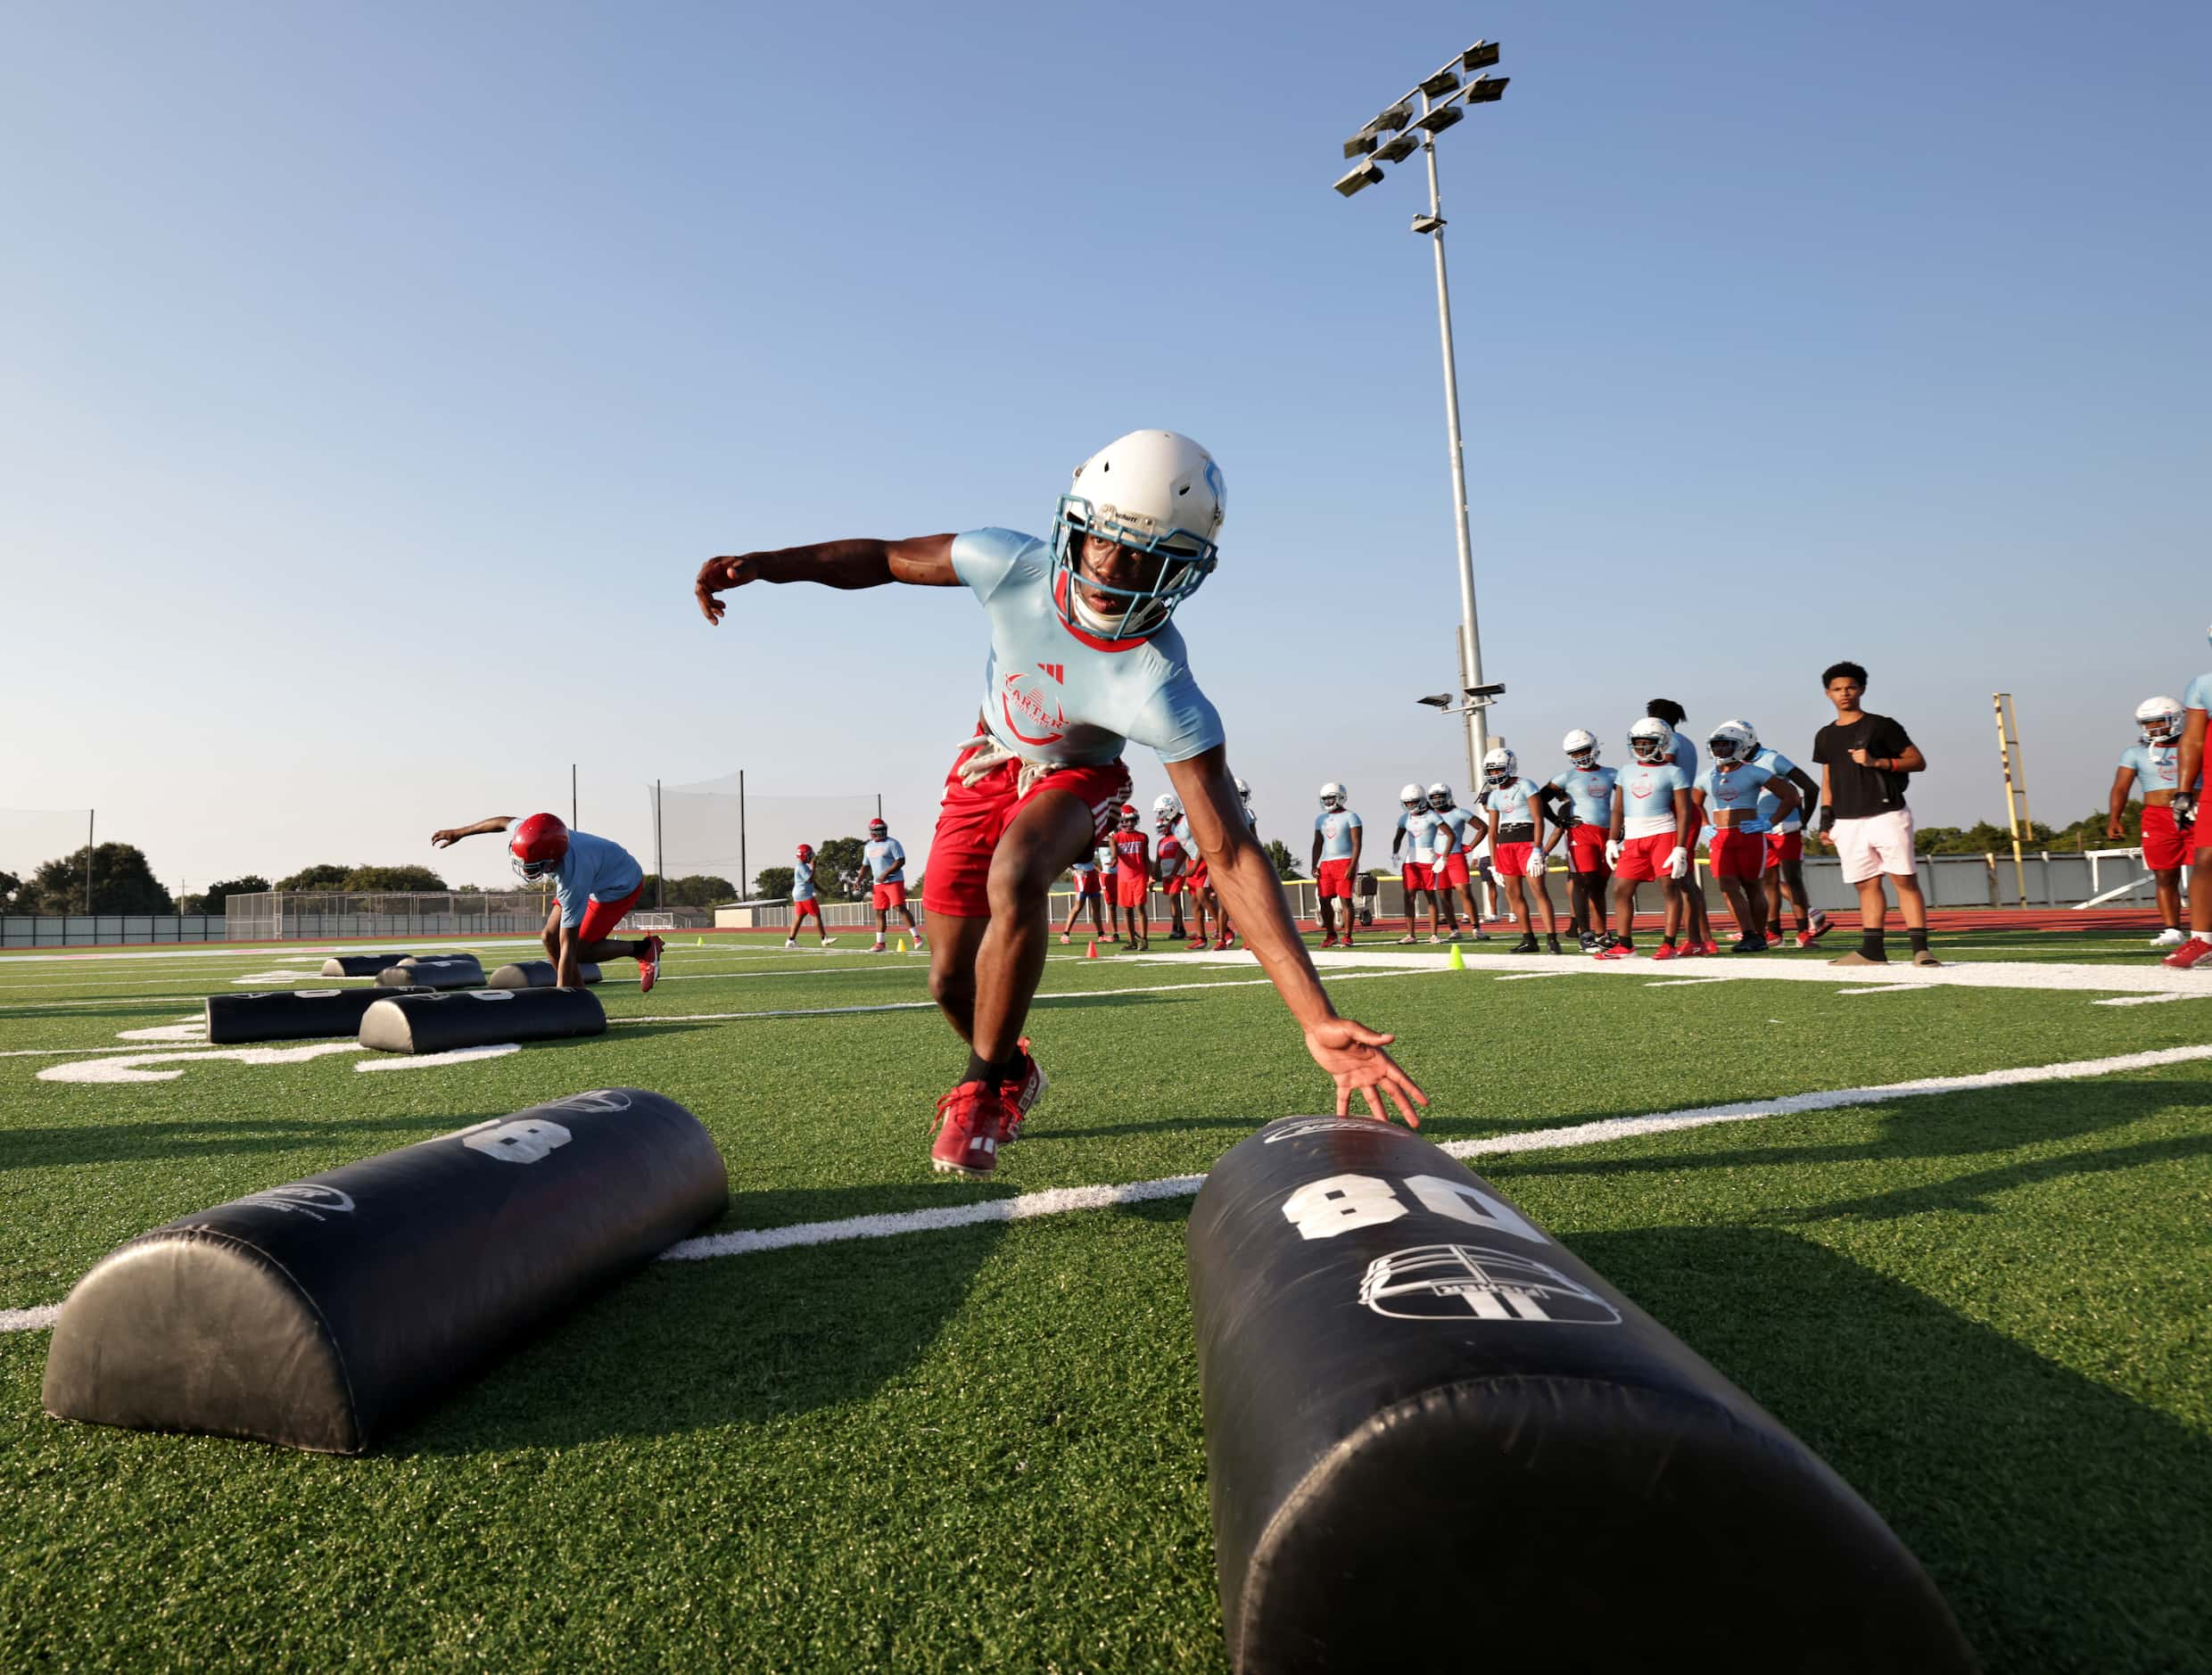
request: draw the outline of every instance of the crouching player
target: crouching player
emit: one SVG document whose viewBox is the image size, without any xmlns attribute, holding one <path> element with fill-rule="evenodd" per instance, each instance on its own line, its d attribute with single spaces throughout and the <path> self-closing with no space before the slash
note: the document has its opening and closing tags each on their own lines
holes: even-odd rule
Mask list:
<svg viewBox="0 0 2212 1675">
<path fill-rule="evenodd" d="M 541 813 L 524 818 L 495 815 L 462 828 L 440 829 L 432 835 L 433 847 L 446 848 L 467 837 L 514 829 L 508 846 L 516 875 L 532 885 L 550 877 L 556 888 L 542 938 L 558 987 L 582 987 L 580 965 L 630 957 L 639 963 L 640 993 L 653 988 L 664 945 L 658 935 L 616 942 L 610 935 L 640 896 L 644 876 L 637 860 L 615 842 L 569 829 L 552 813 Z"/>
<path fill-rule="evenodd" d="M 827 937 L 813 871 L 815 854 L 812 846 L 802 843 L 796 846 L 792 890 L 792 917 L 789 934 L 784 945 L 787 950 L 796 948 L 796 932 L 805 920 L 810 918 L 813 920 L 820 946 L 826 947 L 836 939 Z"/>
<path fill-rule="evenodd" d="M 2181 929 L 2180 870 L 2189 859 L 2190 830 L 2176 821 L 2174 805 L 2179 785 L 2179 753 L 2184 728 L 2184 707 L 2172 697 L 2158 697 L 2147 700 L 2135 710 L 2140 741 L 2121 754 L 2110 793 L 2107 836 L 2125 841 L 2124 813 L 2132 787 L 2140 785 L 2143 805 L 2141 825 L 2141 846 L 2144 865 L 2152 872 L 2162 928 L 2153 946 L 2179 947 L 2187 940 Z"/>
<path fill-rule="evenodd" d="M 1654 716 L 1634 722 L 1628 734 L 1631 762 L 1617 777 L 1605 857 L 1614 870 L 1616 930 L 1610 945 L 1596 952 L 1597 959 L 1622 959 L 1631 955 L 1638 883 L 1655 880 L 1663 886 L 1665 930 L 1653 959 L 1676 958 L 1675 938 L 1683 929 L 1684 911 L 1680 892 L 1672 887 L 1688 875 L 1689 859 L 1684 838 L 1692 832 L 1688 777 L 1676 762 L 1671 727 Z"/>
<path fill-rule="evenodd" d="M 1316 879 L 1324 949 L 1339 945 L 1352 947 L 1355 919 L 1354 884 L 1364 840 L 1361 817 L 1347 808 L 1347 793 L 1341 782 L 1330 781 L 1320 788 L 1318 796 L 1322 813 L 1316 817 L 1310 864 Z M 1334 925 L 1334 903 L 1342 902 L 1343 927 L 1341 937 Z"/>
<path fill-rule="evenodd" d="M 1220 469 L 1198 444 L 1173 433 L 1146 430 L 1119 439 L 1080 466 L 1056 510 L 1052 543 L 999 528 L 895 540 L 847 540 L 707 560 L 694 590 L 710 623 L 727 612 L 718 594 L 752 582 L 811 582 L 844 590 L 892 583 L 971 589 L 989 620 L 990 648 L 978 732 L 948 772 L 923 898 L 935 933 L 930 992 L 968 1047 L 967 1067 L 938 1105 L 930 1159 L 938 1170 L 987 1176 L 1044 1085 L 1022 1030 L 1043 969 L 1050 883 L 1103 836 L 1131 786 L 1120 755 L 1129 739 L 1155 748 L 1167 768 L 1213 884 L 1299 1025 L 1308 1053 L 1333 1082 L 1340 1116 L 1357 1093 L 1378 1121 L 1389 1099 L 1410 1124 L 1426 1098 L 1385 1050 L 1393 1038 L 1339 1016 L 1315 974 L 1273 868 L 1253 836 L 1229 771 L 1221 719 L 1196 682 L 1171 614 L 1216 568 L 1224 495 Z"/>
<path fill-rule="evenodd" d="M 1529 897 L 1532 893 L 1539 908 L 1548 953 L 1561 953 L 1554 911 L 1545 877 L 1548 848 L 1544 843 L 1544 805 L 1534 782 L 1519 775 L 1516 753 L 1501 746 L 1490 751 L 1482 763 L 1486 785 L 1480 802 L 1492 821 L 1492 861 L 1523 936 L 1509 952 L 1526 954 L 1539 952 Z M 1446 790 L 1439 785 L 1431 793 Z"/>
<path fill-rule="evenodd" d="M 1729 720 L 1715 729 L 1707 740 L 1712 763 L 1700 774 L 1691 794 L 1696 815 L 1711 825 L 1708 849 L 1712 869 L 1737 920 L 1738 937 L 1731 951 L 1740 953 L 1764 952 L 1770 945 L 1763 932 L 1763 894 L 1757 895 L 1767 858 L 1766 826 L 1760 814 L 1762 796 L 1771 795 L 1778 813 L 1787 818 L 1802 807 L 1795 784 L 1754 762 L 1758 742 L 1749 724 Z"/>
<path fill-rule="evenodd" d="M 1597 953 L 1605 938 L 1606 897 L 1612 874 L 1605 857 L 1617 770 L 1599 765 L 1599 743 L 1591 732 L 1579 728 L 1566 734 L 1561 745 L 1571 766 L 1553 778 L 1546 785 L 1556 808 L 1554 815 L 1566 829 L 1571 900 L 1575 930 L 1583 953 Z"/>
</svg>

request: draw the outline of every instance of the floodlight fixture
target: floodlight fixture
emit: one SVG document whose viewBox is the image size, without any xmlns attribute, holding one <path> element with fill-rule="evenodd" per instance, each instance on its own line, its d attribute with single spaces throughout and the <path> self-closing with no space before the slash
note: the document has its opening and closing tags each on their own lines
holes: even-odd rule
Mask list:
<svg viewBox="0 0 2212 1675">
<path fill-rule="evenodd" d="M 1432 135 L 1438 134 L 1464 120 L 1465 109 L 1457 103 L 1449 103 L 1437 106 L 1410 124 L 1413 128 Z"/>
<path fill-rule="evenodd" d="M 1417 235 L 1435 234 L 1447 225 L 1445 219 L 1439 215 L 1424 212 L 1414 217 L 1411 225 L 1411 230 Z"/>
<path fill-rule="evenodd" d="M 1354 136 L 1343 142 L 1343 155 L 1347 160 L 1374 153 L 1380 143 L 1378 135 L 1369 132 L 1364 132 Z"/>
<path fill-rule="evenodd" d="M 1462 53 L 1457 62 L 1460 69 L 1469 71 L 1482 70 L 1495 65 L 1499 62 L 1500 49 L 1497 42 L 1479 41 Z"/>
<path fill-rule="evenodd" d="M 1460 87 L 1460 78 L 1454 69 L 1448 67 L 1435 72 L 1418 84 L 1418 91 L 1432 98 L 1453 92 Z"/>
<path fill-rule="evenodd" d="M 1462 104 L 1473 104 L 1495 103 L 1500 99 L 1510 80 L 1507 77 L 1493 78 L 1484 75 L 1469 83 L 1460 96 Z"/>
<path fill-rule="evenodd" d="M 1367 186 L 1377 183 L 1383 178 L 1383 171 L 1372 161 L 1364 160 L 1333 184 L 1340 194 L 1349 197 Z"/>
<path fill-rule="evenodd" d="M 1397 132 L 1405 128 L 1414 113 L 1410 103 L 1401 101 L 1379 114 L 1368 126 L 1372 129 Z"/>
<path fill-rule="evenodd" d="M 1381 144 L 1373 154 L 1380 161 L 1395 163 L 1402 161 L 1415 151 L 1421 142 L 1416 134 L 1403 133 Z"/>
<path fill-rule="evenodd" d="M 1506 689 L 1506 684 L 1501 682 L 1473 686 L 1464 689 L 1465 694 L 1469 699 L 1487 701 L 1503 696 Z"/>
<path fill-rule="evenodd" d="M 1440 710 L 1449 710 L 1453 705 L 1453 697 L 1449 692 L 1423 697 L 1416 700 L 1421 705 L 1436 708 Z"/>
</svg>

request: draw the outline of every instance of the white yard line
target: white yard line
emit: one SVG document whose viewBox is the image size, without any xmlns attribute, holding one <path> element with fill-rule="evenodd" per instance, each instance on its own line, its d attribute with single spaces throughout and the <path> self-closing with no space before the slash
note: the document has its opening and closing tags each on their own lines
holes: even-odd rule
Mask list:
<svg viewBox="0 0 2212 1675">
<path fill-rule="evenodd" d="M 1915 984 L 1906 983 L 1853 988 L 1840 988 L 1835 991 L 1838 995 L 1852 996 L 1883 994 L 1906 992 L 1918 987 Z"/>
<path fill-rule="evenodd" d="M 1770 1100 L 1651 1114 L 1443 1143 L 1439 1149 L 1457 1158 L 1575 1149 L 1655 1134 L 1913 1098 L 2086 1078 L 2212 1060 L 2212 1045 L 2167 1049 L 1917 1081 L 1796 1094 Z M 663 1260 L 697 1260 L 775 1250 L 1021 1220 L 1113 1206 L 1195 1195 L 1206 1177 L 1184 1176 L 1123 1184 L 1068 1187 L 969 1203 L 710 1234 L 681 1242 L 661 1253 Z M 59 1306 L 0 1311 L 0 1333 L 41 1329 L 54 1324 Z"/>
<path fill-rule="evenodd" d="M 1645 986 L 1658 987 L 1681 986 L 1729 982 L 1733 979 L 1726 976 L 1709 976 L 1697 978 L 1662 979 L 1647 982 Z"/>
<path fill-rule="evenodd" d="M 2090 1003 L 2101 1006 L 2133 1006 L 2169 1003 L 2194 998 L 2184 994 L 2169 993 L 2119 996 L 2096 1001 Z"/>
</svg>

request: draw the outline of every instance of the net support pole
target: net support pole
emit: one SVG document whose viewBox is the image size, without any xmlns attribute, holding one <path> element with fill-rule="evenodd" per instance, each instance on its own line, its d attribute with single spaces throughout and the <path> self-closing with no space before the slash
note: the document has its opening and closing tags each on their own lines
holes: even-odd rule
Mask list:
<svg viewBox="0 0 2212 1675">
<path fill-rule="evenodd" d="M 96 810 L 88 809 L 87 857 L 85 874 L 85 912 L 89 917 L 93 912 L 93 864 Z"/>
<path fill-rule="evenodd" d="M 660 910 L 665 906 L 665 875 L 663 838 L 662 781 L 656 780 L 654 799 L 654 834 L 656 862 L 656 907 Z"/>
<path fill-rule="evenodd" d="M 2002 692 L 1992 695 L 1999 738 L 2010 832 L 2015 865 L 2017 902 L 2023 908 L 2028 905 L 2025 884 L 2025 867 L 2021 829 L 2026 815 L 2026 801 L 2016 716 L 2009 694 Z"/>
<path fill-rule="evenodd" d="M 578 804 L 577 789 L 577 764 L 572 763 L 572 813 L 570 825 L 572 830 L 575 829 L 578 824 L 577 808 Z"/>
<path fill-rule="evenodd" d="M 753 893 L 747 851 L 746 802 L 746 771 L 740 769 L 738 775 L 739 783 L 738 832 L 741 878 L 738 881 L 738 894 L 740 899 L 748 899 Z"/>
</svg>

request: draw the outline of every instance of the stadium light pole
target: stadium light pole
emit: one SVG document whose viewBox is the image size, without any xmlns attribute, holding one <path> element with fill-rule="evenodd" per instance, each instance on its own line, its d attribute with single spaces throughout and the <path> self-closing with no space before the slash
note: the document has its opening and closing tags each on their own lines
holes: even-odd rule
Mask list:
<svg viewBox="0 0 2212 1675">
<path fill-rule="evenodd" d="M 1480 74 L 1463 83 L 1462 73 L 1486 70 L 1498 62 L 1499 49 L 1494 42 L 1478 41 L 1423 79 L 1344 143 L 1344 157 L 1359 161 L 1334 186 L 1347 199 L 1384 177 L 1381 161 L 1396 164 L 1418 149 L 1424 154 L 1429 191 L 1429 210 L 1414 218 L 1411 230 L 1432 240 L 1440 332 L 1449 461 L 1455 505 L 1462 625 L 1459 639 L 1460 687 L 1470 692 L 1484 687 L 1473 572 L 1462 431 L 1435 142 L 1438 135 L 1460 121 L 1470 105 L 1494 103 L 1500 98 L 1510 78 Z M 1469 700 L 1463 707 L 1470 785 L 1481 784 L 1480 762 L 1488 750 L 1487 703 Z"/>
</svg>

